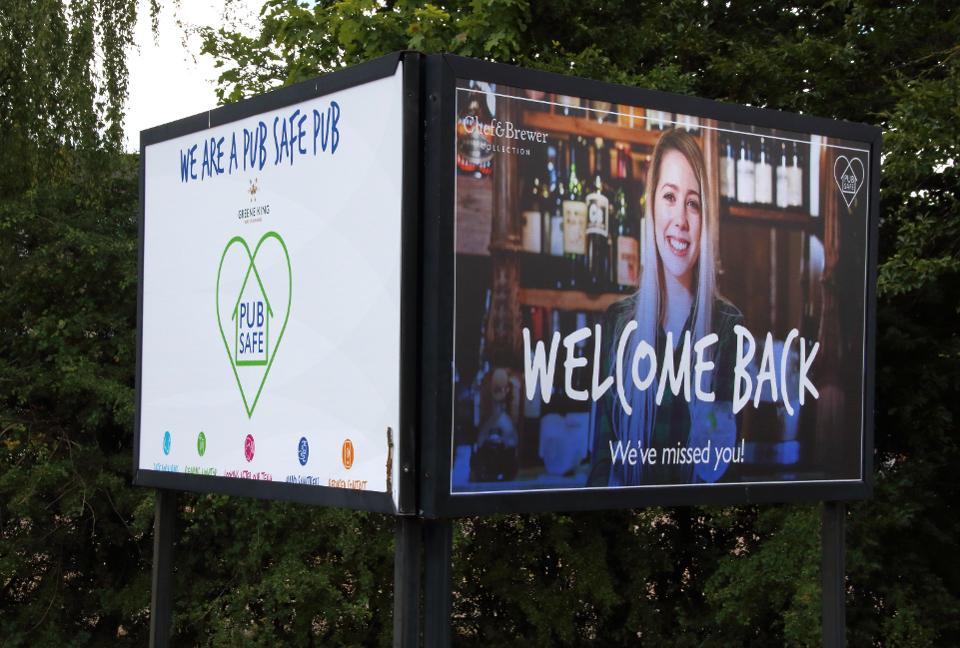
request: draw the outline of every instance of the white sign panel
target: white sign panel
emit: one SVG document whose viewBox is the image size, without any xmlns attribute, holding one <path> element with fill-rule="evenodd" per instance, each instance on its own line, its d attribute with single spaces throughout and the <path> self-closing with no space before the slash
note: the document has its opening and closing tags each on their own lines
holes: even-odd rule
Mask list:
<svg viewBox="0 0 960 648">
<path fill-rule="evenodd" d="M 388 443 L 388 428 L 398 438 L 400 361 L 402 73 L 220 126 L 145 147 L 143 294 L 139 468 L 143 470 L 312 485 L 390 493 L 396 503 L 396 469 Z"/>
</svg>

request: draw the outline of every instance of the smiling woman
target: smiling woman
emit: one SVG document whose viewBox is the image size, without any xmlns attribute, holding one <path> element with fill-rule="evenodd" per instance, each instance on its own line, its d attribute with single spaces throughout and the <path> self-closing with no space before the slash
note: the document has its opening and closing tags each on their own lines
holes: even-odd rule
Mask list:
<svg viewBox="0 0 960 648">
<path fill-rule="evenodd" d="M 684 354 L 680 342 L 688 332 L 695 341 L 716 334 L 717 343 L 704 348 L 705 360 L 714 363 L 715 371 L 702 374 L 708 382 L 702 391 L 716 396 L 710 404 L 697 397 L 683 399 L 655 384 L 649 389 L 639 389 L 630 381 L 624 381 L 624 394 L 620 399 L 608 392 L 593 407 L 594 444 L 589 485 L 607 486 L 714 481 L 723 475 L 695 469 L 692 464 L 645 464 L 617 461 L 612 450 L 617 443 L 642 449 L 687 448 L 700 443 L 705 435 L 720 433 L 731 446 L 736 436 L 736 424 L 732 414 L 732 392 L 737 337 L 733 328 L 744 320 L 739 310 L 718 295 L 716 287 L 717 208 L 710 196 L 703 153 L 696 139 L 683 130 L 667 130 L 656 143 L 648 173 L 641 282 L 638 292 L 610 307 L 605 317 L 604 330 L 612 332 L 600 353 L 609 372 L 623 351 L 614 344 L 626 327 L 636 325 L 637 333 L 632 336 L 626 357 L 633 357 L 639 344 L 655 348 L 655 357 L 672 357 L 674 368 L 691 361 L 691 353 Z M 716 430 L 717 421 L 724 421 L 724 430 Z"/>
</svg>

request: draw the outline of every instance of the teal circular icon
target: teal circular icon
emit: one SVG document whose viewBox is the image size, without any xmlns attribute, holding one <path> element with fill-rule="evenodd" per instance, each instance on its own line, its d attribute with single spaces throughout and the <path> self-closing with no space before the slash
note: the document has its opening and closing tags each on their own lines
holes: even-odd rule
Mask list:
<svg viewBox="0 0 960 648">
<path fill-rule="evenodd" d="M 171 445 L 171 434 L 169 431 L 165 431 L 163 436 L 162 447 L 164 455 L 168 455 L 170 451 Z"/>
<path fill-rule="evenodd" d="M 205 454 L 206 446 L 206 438 L 204 432 L 200 431 L 197 438 L 197 449 L 198 453 L 201 457 Z"/>
</svg>

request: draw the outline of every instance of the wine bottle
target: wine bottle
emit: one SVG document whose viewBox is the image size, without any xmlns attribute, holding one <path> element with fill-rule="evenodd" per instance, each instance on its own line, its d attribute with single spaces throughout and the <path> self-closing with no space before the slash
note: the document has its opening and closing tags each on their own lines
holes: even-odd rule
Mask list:
<svg viewBox="0 0 960 648">
<path fill-rule="evenodd" d="M 772 168 L 767 157 L 765 137 L 760 137 L 759 154 L 755 167 L 755 202 L 761 204 L 771 204 L 773 199 Z"/>
<path fill-rule="evenodd" d="M 583 159 L 583 138 L 579 137 L 569 146 L 569 157 L 567 185 L 564 199 L 562 203 L 564 253 L 569 261 L 569 275 L 567 286 L 571 288 L 584 288 L 584 269 L 586 258 L 586 243 L 587 207 L 584 198 L 582 183 L 578 175 L 578 159 Z"/>
<path fill-rule="evenodd" d="M 610 102 L 598 100 L 591 100 L 590 105 L 592 109 L 592 118 L 601 123 L 608 122 L 614 119 L 614 104 Z"/>
<path fill-rule="evenodd" d="M 616 194 L 614 200 L 614 211 L 616 215 L 617 229 L 616 246 L 616 283 L 620 292 L 632 293 L 639 286 L 639 245 L 633 215 L 630 211 L 626 192 L 621 185 Z"/>
<path fill-rule="evenodd" d="M 721 197 L 726 200 L 731 201 L 736 200 L 736 163 L 734 158 L 733 147 L 730 138 L 724 138 L 723 151 L 723 155 L 720 162 L 720 189 Z"/>
<path fill-rule="evenodd" d="M 587 214 L 586 242 L 587 250 L 587 266 L 590 286 L 596 290 L 603 290 L 607 288 L 607 283 L 610 273 L 609 218 L 609 199 L 603 192 L 603 183 L 601 177 L 601 166 L 600 162 L 605 156 L 602 144 L 602 140 L 598 138 L 596 147 L 592 148 L 594 162 L 592 171 L 594 179 L 594 191 L 586 196 Z"/>
<path fill-rule="evenodd" d="M 584 112 L 582 105 L 582 101 L 580 97 L 565 95 L 556 95 L 557 111 L 560 115 L 571 117 L 584 117 Z"/>
<path fill-rule="evenodd" d="M 543 246 L 542 231 L 543 227 L 541 207 L 540 203 L 541 197 L 541 181 L 539 175 L 533 175 L 527 179 L 528 187 L 524 194 L 521 216 L 522 222 L 522 247 L 524 251 L 538 254 L 542 252 Z"/>
<path fill-rule="evenodd" d="M 785 208 L 789 206 L 789 181 L 788 177 L 789 173 L 788 168 L 786 148 L 786 144 L 781 141 L 781 151 L 780 160 L 776 168 L 776 205 L 780 208 Z"/>
<path fill-rule="evenodd" d="M 755 197 L 755 168 L 752 153 L 746 140 L 741 137 L 740 146 L 740 154 L 737 164 L 737 193 L 736 197 L 738 202 L 742 204 L 753 204 Z"/>
<path fill-rule="evenodd" d="M 665 111 L 646 109 L 646 126 L 647 130 L 664 130 L 670 127 L 672 121 L 670 112 Z"/>
<path fill-rule="evenodd" d="M 792 163 L 788 170 L 788 192 L 789 206 L 800 207 L 803 205 L 803 172 L 800 160 L 800 154 L 798 144 L 794 142 L 792 148 Z"/>
<path fill-rule="evenodd" d="M 559 141 L 557 145 L 548 147 L 549 198 L 547 204 L 550 211 L 550 255 L 559 261 L 564 255 L 563 214 L 562 206 L 564 187 L 562 162 L 565 152 L 564 141 Z M 547 286 L 558 289 L 565 287 L 567 276 L 560 270 L 561 263 L 550 265 L 552 269 Z"/>
</svg>

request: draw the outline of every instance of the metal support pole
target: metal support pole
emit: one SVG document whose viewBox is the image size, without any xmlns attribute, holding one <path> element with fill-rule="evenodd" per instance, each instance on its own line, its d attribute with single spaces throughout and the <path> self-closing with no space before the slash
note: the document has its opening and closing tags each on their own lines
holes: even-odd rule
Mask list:
<svg viewBox="0 0 960 648">
<path fill-rule="evenodd" d="M 152 573 L 151 608 L 149 644 L 150 648 L 168 648 L 170 644 L 172 605 L 173 544 L 176 515 L 176 491 L 161 489 L 157 489 L 155 503 L 154 545 Z"/>
<path fill-rule="evenodd" d="M 425 613 L 424 644 L 431 648 L 449 648 L 451 644 L 450 620 L 451 614 L 451 570 L 452 548 L 452 523 L 450 519 L 424 520 L 425 566 L 425 596 L 424 601 Z"/>
<path fill-rule="evenodd" d="M 822 520 L 822 555 L 821 570 L 822 592 L 822 643 L 825 648 L 844 648 L 845 642 L 845 503 L 828 501 L 823 503 Z"/>
<path fill-rule="evenodd" d="M 420 625 L 420 565 L 421 523 L 420 518 L 401 516 L 397 518 L 395 538 L 394 612 L 393 627 L 393 648 L 415 648 L 419 645 Z"/>
</svg>

